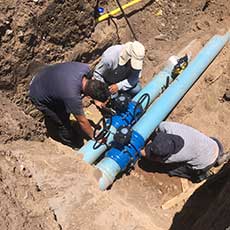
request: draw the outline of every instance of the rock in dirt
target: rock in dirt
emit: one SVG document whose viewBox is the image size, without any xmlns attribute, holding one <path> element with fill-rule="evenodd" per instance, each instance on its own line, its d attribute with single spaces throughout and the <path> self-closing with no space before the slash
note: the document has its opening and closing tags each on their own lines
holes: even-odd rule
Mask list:
<svg viewBox="0 0 230 230">
<path fill-rule="evenodd" d="M 230 101 L 230 89 L 226 89 L 226 91 L 224 95 L 224 99 L 227 101 Z"/>
</svg>

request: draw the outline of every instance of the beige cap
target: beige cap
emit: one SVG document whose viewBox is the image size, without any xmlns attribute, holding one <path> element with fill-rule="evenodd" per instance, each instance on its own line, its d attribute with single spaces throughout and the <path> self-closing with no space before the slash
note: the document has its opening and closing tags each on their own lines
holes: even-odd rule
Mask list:
<svg viewBox="0 0 230 230">
<path fill-rule="evenodd" d="M 125 65 L 130 59 L 131 61 L 131 67 L 136 70 L 140 70 L 142 69 L 145 52 L 145 48 L 144 47 L 140 42 L 136 41 L 132 42 L 127 42 L 125 45 L 125 47 L 121 52 L 119 59 L 119 65 Z"/>
</svg>

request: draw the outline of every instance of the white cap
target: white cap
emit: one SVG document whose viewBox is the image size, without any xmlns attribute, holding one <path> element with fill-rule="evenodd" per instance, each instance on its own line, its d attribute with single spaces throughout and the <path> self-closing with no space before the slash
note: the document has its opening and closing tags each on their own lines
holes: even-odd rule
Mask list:
<svg viewBox="0 0 230 230">
<path fill-rule="evenodd" d="M 131 67 L 136 70 L 140 70 L 142 69 L 145 52 L 145 48 L 144 47 L 140 42 L 136 41 L 132 42 L 128 42 L 126 43 L 124 48 L 121 52 L 119 59 L 119 65 L 125 65 L 130 59 L 131 61 Z"/>
</svg>

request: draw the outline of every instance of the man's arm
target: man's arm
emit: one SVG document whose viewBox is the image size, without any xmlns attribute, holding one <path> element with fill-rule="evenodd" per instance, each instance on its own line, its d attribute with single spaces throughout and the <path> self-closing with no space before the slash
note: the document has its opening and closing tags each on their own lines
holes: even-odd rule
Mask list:
<svg viewBox="0 0 230 230">
<path fill-rule="evenodd" d="M 90 124 L 88 120 L 85 116 L 86 115 L 74 115 L 76 119 L 79 123 L 83 131 L 92 139 L 93 137 L 93 129 Z"/>
<path fill-rule="evenodd" d="M 109 68 L 109 66 L 106 62 L 105 64 L 103 58 L 96 66 L 94 71 L 93 76 L 96 80 L 98 80 L 102 82 L 104 82 L 104 78 L 103 78 L 106 72 Z"/>
</svg>

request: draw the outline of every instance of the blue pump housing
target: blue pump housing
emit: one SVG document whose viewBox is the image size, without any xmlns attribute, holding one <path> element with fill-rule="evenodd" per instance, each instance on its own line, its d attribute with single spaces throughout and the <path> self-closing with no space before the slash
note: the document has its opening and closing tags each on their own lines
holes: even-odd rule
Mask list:
<svg viewBox="0 0 230 230">
<path fill-rule="evenodd" d="M 108 157 L 114 160 L 120 167 L 123 172 L 127 167 L 129 165 L 134 165 L 136 162 L 140 157 L 141 156 L 140 151 L 144 146 L 145 142 L 143 138 L 138 132 L 134 131 L 132 132 L 132 136 L 129 144 L 121 149 L 117 148 L 112 148 L 106 153 L 105 157 Z"/>
<path fill-rule="evenodd" d="M 133 124 L 139 119 L 141 114 L 143 113 L 143 109 L 142 106 L 138 106 L 138 109 L 137 106 L 137 102 L 131 101 L 130 103 L 129 101 L 128 107 L 126 112 L 122 113 L 112 116 L 112 120 L 111 124 L 117 129 L 122 126 L 132 125 Z"/>
</svg>

